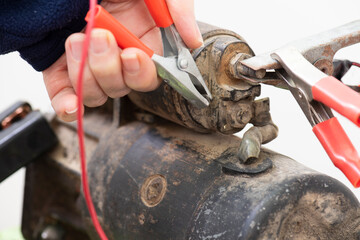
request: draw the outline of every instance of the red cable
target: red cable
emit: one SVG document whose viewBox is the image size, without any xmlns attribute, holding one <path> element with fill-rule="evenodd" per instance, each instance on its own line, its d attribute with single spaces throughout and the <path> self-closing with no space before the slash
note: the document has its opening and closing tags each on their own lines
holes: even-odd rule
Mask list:
<svg viewBox="0 0 360 240">
<path fill-rule="evenodd" d="M 356 66 L 360 68 L 360 63 L 353 62 L 352 65 Z"/>
<path fill-rule="evenodd" d="M 108 240 L 108 239 L 101 226 L 97 218 L 96 210 L 95 210 L 90 193 L 87 175 L 86 161 L 84 139 L 84 135 L 82 114 L 83 104 L 83 77 L 84 69 L 88 53 L 89 43 L 90 43 L 91 31 L 94 25 L 95 7 L 97 3 L 96 0 L 89 0 L 90 15 L 88 23 L 86 28 L 85 35 L 85 39 L 84 43 L 82 47 L 82 52 L 79 72 L 77 82 L 77 95 L 78 99 L 77 104 L 78 136 L 80 156 L 81 170 L 82 185 L 86 203 L 94 226 L 101 240 Z"/>
</svg>

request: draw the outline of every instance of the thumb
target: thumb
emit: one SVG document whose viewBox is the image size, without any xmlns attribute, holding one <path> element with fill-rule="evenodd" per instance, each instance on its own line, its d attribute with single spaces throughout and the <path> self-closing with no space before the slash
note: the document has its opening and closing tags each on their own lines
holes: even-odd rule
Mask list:
<svg viewBox="0 0 360 240">
<path fill-rule="evenodd" d="M 52 106 L 58 117 L 64 121 L 69 122 L 76 120 L 77 106 L 77 96 L 74 90 L 68 75 L 65 56 L 64 54 L 62 57 L 57 60 L 54 64 L 47 69 L 43 71 L 43 77 L 44 81 Z M 83 109 L 80 110 L 83 111 Z"/>
<path fill-rule="evenodd" d="M 51 104 L 56 113 L 58 117 L 64 121 L 68 122 L 75 121 L 77 117 L 77 110 L 78 112 L 77 103 L 77 97 L 73 88 L 64 88 L 59 92 L 55 95 L 53 97 L 51 100 Z M 80 110 L 83 111 L 83 109 Z"/>
</svg>

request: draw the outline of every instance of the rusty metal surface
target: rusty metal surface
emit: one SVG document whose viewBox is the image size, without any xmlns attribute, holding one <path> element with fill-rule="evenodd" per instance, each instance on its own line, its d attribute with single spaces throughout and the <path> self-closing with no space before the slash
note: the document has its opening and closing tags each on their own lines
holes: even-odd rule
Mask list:
<svg viewBox="0 0 360 240">
<path fill-rule="evenodd" d="M 194 107 L 181 97 L 180 95 L 164 84 L 158 89 L 149 93 L 132 92 L 129 96 L 132 101 L 139 107 L 154 114 L 199 132 L 213 132 L 217 131 L 227 134 L 231 134 L 240 131 L 250 122 L 260 122 L 255 120 L 254 110 L 255 106 L 254 101 L 256 97 L 260 95 L 260 85 L 256 84 L 250 84 L 245 81 L 240 81 L 232 77 L 229 67 L 230 61 L 239 54 L 243 54 L 247 56 L 254 56 L 253 52 L 246 42 L 238 35 L 230 31 L 219 29 L 215 27 L 200 23 L 200 27 L 202 31 L 204 39 L 204 46 L 198 49 L 194 50 L 193 55 L 200 70 L 213 96 L 213 99 L 208 108 L 200 109 Z"/>
<path fill-rule="evenodd" d="M 167 186 L 167 182 L 165 177 L 161 175 L 157 174 L 153 175 L 152 175 L 146 179 L 141 188 L 140 193 L 142 202 L 148 207 L 154 207 L 158 205 L 163 199 L 166 193 Z"/>
<path fill-rule="evenodd" d="M 257 128 L 266 129 L 266 131 L 261 130 L 257 138 L 249 137 L 254 135 L 247 134 L 244 141 L 240 147 L 239 154 L 243 160 L 245 162 L 258 156 L 261 144 L 268 142 L 276 138 L 278 129 L 272 121 L 269 111 L 269 107 L 263 104 L 256 104 L 259 100 L 255 100 L 260 94 L 260 85 L 257 83 L 250 83 L 246 81 L 237 79 L 233 73 L 238 71 L 238 65 L 233 65 L 234 61 L 250 57 L 255 55 L 248 44 L 240 37 L 235 34 L 225 30 L 220 30 L 215 27 L 202 24 L 200 25 L 204 38 L 204 46 L 194 51 L 193 55 L 201 73 L 209 88 L 213 97 L 209 107 L 201 109 L 196 108 L 190 104 L 176 92 L 171 89 L 168 85 L 164 84 L 158 89 L 149 93 L 145 93 L 133 92 L 129 95 L 132 102 L 140 108 L 166 119 L 196 131 L 205 133 L 214 132 L 220 132 L 226 134 L 232 134 L 241 131 L 246 125 L 250 123 L 254 125 L 253 131 Z M 263 76 L 262 71 L 252 73 L 256 76 Z M 261 115 L 256 113 L 261 111 Z"/>
<path fill-rule="evenodd" d="M 332 63 L 335 53 L 340 49 L 360 42 L 360 20 L 358 20 L 333 29 L 331 30 L 290 43 L 283 47 L 294 47 L 303 54 L 303 55 L 310 63 L 314 64 L 321 70 L 325 72 L 329 75 L 331 75 L 333 71 Z M 265 69 L 278 69 L 282 66 L 275 60 L 270 57 L 271 52 L 259 55 L 255 57 L 248 59 L 242 61 L 242 64 L 254 70 Z"/>
<path fill-rule="evenodd" d="M 47 235 L 48 229 L 52 230 L 57 229 L 63 237 L 61 240 L 87 240 L 89 239 L 78 203 L 80 195 L 80 163 L 78 149 L 78 143 L 76 129 L 73 125 L 54 119 L 51 124 L 59 140 L 59 144 L 48 154 L 41 157 L 27 167 L 26 173 L 24 199 L 22 222 L 22 232 L 25 238 L 29 240 L 35 240 L 42 239 L 40 235 Z M 86 155 L 91 156 L 97 145 L 98 139 L 102 133 L 112 126 L 111 110 L 105 104 L 105 106 L 87 111 L 84 119 Z"/>
<path fill-rule="evenodd" d="M 91 157 L 88 168 L 91 192 L 100 221 L 110 239 L 199 239 L 214 236 L 218 239 L 296 239 L 316 237 L 327 239 L 356 239 L 360 224 L 359 203 L 351 192 L 337 181 L 308 169 L 289 158 L 262 148 L 258 162 L 252 162 L 233 168 L 230 164 L 239 164 L 237 153 L 241 140 L 234 136 L 218 133 L 202 134 L 167 121 L 155 119 L 152 124 L 131 119 L 119 127 L 108 120 L 108 112 L 103 112 L 98 109 L 85 116 L 85 129 L 91 129 L 100 122 L 108 122 L 100 128 L 104 131 L 99 138 L 94 138 L 93 134 L 86 134 L 87 155 Z M 27 239 L 38 239 L 39 234 L 46 233 L 55 226 L 66 239 L 97 239 L 86 206 L 80 192 L 80 179 L 76 130 L 64 123 L 55 121 L 53 125 L 61 144 L 50 154 L 40 159 L 28 168 L 24 203 L 23 232 Z M 257 103 L 261 109 L 268 107 L 268 102 L 262 101 Z M 265 114 L 257 110 L 256 115 Z"/>
<path fill-rule="evenodd" d="M 358 200 L 347 188 L 337 181 L 307 168 L 287 157 L 263 148 L 261 144 L 272 140 L 277 134 L 277 127 L 272 123 L 268 99 L 255 100 L 260 94 L 260 86 L 236 79 L 229 68 L 229 64 L 233 58 L 242 53 L 253 55 L 252 51 L 245 41 L 235 33 L 206 25 L 202 26 L 205 42 L 203 47 L 194 51 L 193 55 L 214 97 L 210 107 L 204 111 L 193 108 L 181 96 L 166 85 L 150 93 L 134 93 L 130 95 L 131 102 L 126 98 L 109 102 L 104 107 L 86 111 L 84 122 L 88 162 L 90 188 L 99 220 L 110 239 L 282 239 L 357 239 L 360 235 L 360 206 Z M 55 121 L 53 126 L 61 143 L 54 151 L 29 167 L 27 173 L 22 230 L 27 239 L 38 239 L 38 235 L 54 226 L 59 227 L 66 239 L 97 239 L 86 205 L 80 190 L 80 176 L 76 130 L 75 126 Z M 242 129 L 249 123 L 254 125 L 241 139 L 230 134 Z M 241 163 L 239 158 L 242 147 L 249 153 Z"/>
<path fill-rule="evenodd" d="M 258 173 L 251 171 L 252 165 L 248 165 L 249 172 L 223 172 L 222 159 L 237 159 L 236 152 L 240 139 L 236 137 L 216 133 L 203 135 L 172 123 L 152 124 L 134 122 L 109 133 L 100 142 L 89 164 L 90 180 L 91 188 L 98 213 L 110 239 L 205 239 L 215 235 L 214 239 L 296 239 L 316 237 L 322 239 L 355 239 L 360 230 L 359 203 L 349 190 L 337 181 L 310 170 L 288 158 L 264 149 L 261 150 L 262 154 L 273 163 L 272 167 Z M 162 178 L 158 183 L 166 183 L 166 191 L 156 206 L 148 205 L 143 199 L 143 191 L 154 176 Z M 160 184 L 150 191 L 153 200 L 158 198 L 163 188 Z"/>
<path fill-rule="evenodd" d="M 87 236 L 84 223 L 83 223 L 79 208 L 77 206 L 77 200 L 80 193 L 80 177 L 79 173 L 74 173 L 71 169 L 61 166 L 56 160 L 47 158 L 41 158 L 27 167 L 25 182 L 24 202 L 23 206 L 22 227 L 22 233 L 26 240 L 38 240 L 45 229 L 49 226 L 58 226 L 66 232 L 63 240 L 85 240 L 89 239 Z"/>
<path fill-rule="evenodd" d="M 360 21 L 356 21 L 307 38 L 295 41 L 284 46 L 285 47 L 294 47 L 300 51 L 309 62 L 326 74 L 331 75 L 334 73 L 333 58 L 336 52 L 340 49 L 360 42 Z M 234 61 L 229 67 L 234 70 L 231 72 L 234 77 L 238 79 L 244 80 L 252 84 L 259 84 L 261 83 L 275 86 L 279 88 L 288 89 L 286 83 L 275 74 L 274 69 L 282 68 L 280 64 L 270 56 L 275 50 L 270 52 L 258 55 L 244 60 L 240 59 L 238 61 Z M 263 70 L 267 70 L 265 75 L 263 75 Z M 248 74 L 250 73 L 256 73 L 254 74 Z"/>
</svg>

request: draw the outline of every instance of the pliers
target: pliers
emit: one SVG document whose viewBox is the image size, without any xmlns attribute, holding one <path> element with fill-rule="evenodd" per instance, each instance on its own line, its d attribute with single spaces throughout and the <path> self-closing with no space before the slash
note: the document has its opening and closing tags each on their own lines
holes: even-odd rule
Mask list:
<svg viewBox="0 0 360 240">
<path fill-rule="evenodd" d="M 276 74 L 287 83 L 289 89 L 294 97 L 297 101 L 313 128 L 313 131 L 336 167 L 342 171 L 353 185 L 355 187 L 360 187 L 360 156 L 331 110 L 333 109 L 350 120 L 360 128 L 360 94 L 345 85 L 335 78 L 327 75 L 314 66 L 295 48 L 287 47 L 276 51 L 270 55 L 275 60 L 283 67 L 280 69 L 276 70 Z"/>
<path fill-rule="evenodd" d="M 358 126 L 360 126 L 360 94 L 356 92 L 333 77 L 328 75 L 333 74 L 333 58 L 336 52 L 343 48 L 360 42 L 360 20 L 358 20 L 339 27 L 302 39 L 290 43 L 280 49 L 246 59 L 240 62 L 243 66 L 247 67 L 253 71 L 265 71 L 265 76 L 260 79 L 253 76 L 245 76 L 240 73 L 238 77 L 243 80 L 258 84 L 262 83 L 274 85 L 281 88 L 289 89 L 303 111 L 313 128 L 313 131 L 319 140 L 334 164 L 337 167 L 341 170 L 355 187 L 360 187 L 360 156 L 331 110 L 333 109 L 352 121 Z"/>
<path fill-rule="evenodd" d="M 202 77 L 202 76 L 189 50 L 186 46 L 175 27 L 167 6 L 165 0 L 145 0 L 146 5 L 156 24 L 160 28 L 162 39 L 164 52 L 164 56 L 160 56 L 156 54 L 152 50 L 142 43 L 140 39 L 133 34 L 127 29 L 103 8 L 99 5 L 96 6 L 96 10 L 94 22 L 94 27 L 106 29 L 112 32 L 120 48 L 124 49 L 131 47 L 139 48 L 149 55 L 155 63 L 157 70 L 157 75 L 161 78 L 180 94 L 197 108 L 203 108 L 208 106 L 212 96 Z M 89 18 L 90 12 L 85 19 L 86 20 Z"/>
</svg>

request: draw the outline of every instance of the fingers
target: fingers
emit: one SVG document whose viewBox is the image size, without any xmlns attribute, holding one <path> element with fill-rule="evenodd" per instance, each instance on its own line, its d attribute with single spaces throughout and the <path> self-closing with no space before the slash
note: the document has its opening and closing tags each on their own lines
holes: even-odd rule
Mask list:
<svg viewBox="0 0 360 240">
<path fill-rule="evenodd" d="M 153 90 L 161 84 L 157 77 L 155 65 L 148 55 L 141 50 L 132 48 L 121 51 L 118 47 L 115 38 L 109 31 L 102 29 L 94 29 L 92 32 L 87 64 L 85 66 L 83 84 L 84 105 L 91 107 L 99 106 L 105 103 L 108 96 L 114 98 L 123 96 L 129 93 L 131 89 L 138 91 L 149 91 Z M 84 34 L 78 33 L 70 36 L 66 43 L 67 62 L 70 81 L 76 90 L 77 79 L 79 70 L 82 47 L 85 38 Z"/>
<path fill-rule="evenodd" d="M 113 36 L 109 31 L 101 29 L 95 29 L 92 33 L 88 56 L 88 60 L 85 66 L 83 78 L 83 101 L 86 106 L 95 107 L 104 104 L 109 96 L 113 98 L 121 97 L 129 93 L 131 89 L 138 91 L 151 91 L 156 89 L 160 85 L 161 80 L 157 78 L 156 68 L 154 63 L 148 55 L 139 49 L 131 48 L 124 50 L 123 52 L 119 49 Z M 81 53 L 85 35 L 81 33 L 77 33 L 70 36 L 67 40 L 65 45 L 66 51 L 66 56 L 64 55 L 55 63 L 43 72 L 45 84 L 54 109 L 57 115 L 64 121 L 72 121 L 76 120 L 77 105 L 77 96 L 75 92 L 80 65 Z"/>
<path fill-rule="evenodd" d="M 186 44 L 190 48 L 194 49 L 200 47 L 203 43 L 203 39 L 195 19 L 194 8 L 194 0 L 181 0 L 183 1 L 175 0 L 167 0 L 167 4 L 170 12 L 175 24 L 178 31 Z"/>
<path fill-rule="evenodd" d="M 121 61 L 120 56 L 120 50 L 117 45 L 115 39 L 112 34 L 108 31 L 101 29 L 94 29 L 92 32 L 89 53 L 89 65 L 94 77 L 101 88 L 106 95 L 112 98 L 122 97 L 130 92 L 130 88 L 125 85 L 122 75 Z"/>
<path fill-rule="evenodd" d="M 102 29 L 94 29 L 92 33 L 89 54 L 89 66 L 94 77 L 99 85 L 106 95 L 112 97 L 112 98 L 121 97 L 129 93 L 132 89 L 138 91 L 151 91 L 158 87 L 160 83 L 157 77 L 155 65 L 151 59 L 143 51 L 134 48 L 121 51 L 118 47 L 115 38 L 109 31 Z"/>
<path fill-rule="evenodd" d="M 73 88 L 71 87 L 69 88 L 65 88 L 63 89 L 54 96 L 51 101 L 52 106 L 56 113 L 58 117 L 64 121 L 68 122 L 75 121 L 77 117 L 77 97 Z M 80 110 L 83 111 L 83 108 Z"/>
<path fill-rule="evenodd" d="M 65 43 L 66 55 L 68 70 L 69 78 L 71 82 L 74 89 L 78 88 L 77 87 L 77 80 L 80 68 L 81 55 L 83 43 L 84 43 L 85 35 L 81 33 L 75 33 L 70 36 Z M 83 76 L 83 101 L 86 106 L 93 107 L 99 106 L 105 103 L 107 99 L 107 95 L 105 93 L 99 85 L 90 69 L 88 62 L 85 65 Z M 90 50 L 89 53 L 90 56 Z"/>
<path fill-rule="evenodd" d="M 121 56 L 123 68 L 123 77 L 125 82 L 128 87 L 137 91 L 145 92 L 154 90 L 160 85 L 161 81 L 157 76 L 156 68 L 154 62 L 150 59 L 146 53 L 138 49 L 134 48 L 130 48 L 123 50 Z"/>
<path fill-rule="evenodd" d="M 76 120 L 77 104 L 77 97 L 71 83 L 67 73 L 65 54 L 60 59 L 47 69 L 43 71 L 43 75 L 44 81 L 49 97 L 50 97 L 52 106 L 56 113 L 59 118 L 63 120 L 68 122 Z"/>
</svg>

